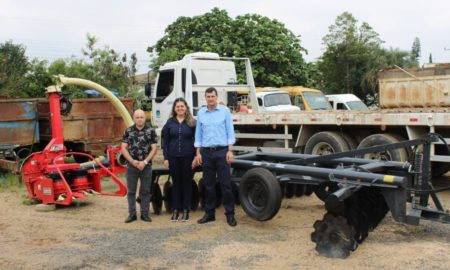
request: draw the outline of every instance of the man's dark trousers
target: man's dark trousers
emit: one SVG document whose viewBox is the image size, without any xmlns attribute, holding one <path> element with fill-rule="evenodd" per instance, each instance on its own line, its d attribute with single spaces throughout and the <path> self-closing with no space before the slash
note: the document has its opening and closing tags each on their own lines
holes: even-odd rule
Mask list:
<svg viewBox="0 0 450 270">
<path fill-rule="evenodd" d="M 152 171 L 151 166 L 147 165 L 145 167 L 142 171 L 128 163 L 127 170 L 127 187 L 128 191 L 127 195 L 128 205 L 128 210 L 130 215 L 136 214 L 136 191 L 137 187 L 138 179 L 140 179 L 140 194 L 141 201 L 140 205 L 141 209 L 141 214 L 149 214 L 149 207 L 151 196 L 150 190 L 152 177 Z"/>
<path fill-rule="evenodd" d="M 201 148 L 202 162 L 203 178 L 205 189 L 205 213 L 211 216 L 215 216 L 216 200 L 216 174 L 221 186 L 223 205 L 225 209 L 225 215 L 234 215 L 234 202 L 231 184 L 230 166 L 226 163 L 227 146 L 212 150 L 207 148 Z"/>
</svg>

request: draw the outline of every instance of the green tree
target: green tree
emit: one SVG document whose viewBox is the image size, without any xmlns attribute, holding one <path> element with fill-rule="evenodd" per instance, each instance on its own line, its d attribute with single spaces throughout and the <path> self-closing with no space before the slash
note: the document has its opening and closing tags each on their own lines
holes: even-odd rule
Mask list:
<svg viewBox="0 0 450 270">
<path fill-rule="evenodd" d="M 374 93 L 374 89 L 364 89 L 361 83 L 366 72 L 370 70 L 372 64 L 376 61 L 382 42 L 377 33 L 366 23 L 362 23 L 360 27 L 357 26 L 357 20 L 349 12 L 345 12 L 336 18 L 335 24 L 329 27 L 329 33 L 322 39 L 326 49 L 319 62 L 319 69 L 323 75 L 325 92 L 332 93 L 352 93 L 362 98 Z"/>
<path fill-rule="evenodd" d="M 24 82 L 23 79 L 29 68 L 28 60 L 25 54 L 25 47 L 19 44 L 15 44 L 11 41 L 9 41 L 0 44 L 0 94 L 9 97 L 13 97 L 20 96 L 20 93 L 24 86 Z"/>
<path fill-rule="evenodd" d="M 369 105 L 376 101 L 378 89 L 377 80 L 377 72 L 381 69 L 391 67 L 395 65 L 403 67 L 416 67 L 418 62 L 411 58 L 410 53 L 396 49 L 385 49 L 380 46 L 384 43 L 368 23 L 363 23 L 358 27 L 357 20 L 349 12 L 345 12 L 336 18 L 335 23 L 329 27 L 329 32 L 323 39 L 325 50 L 318 63 L 318 68 L 323 75 L 323 90 L 328 93 L 352 93 L 365 100 Z"/>
<path fill-rule="evenodd" d="M 272 86 L 302 84 L 306 82 L 304 69 L 305 65 L 302 53 L 307 51 L 300 44 L 300 40 L 279 21 L 255 14 L 249 14 L 238 16 L 234 19 L 230 18 L 225 10 L 214 8 L 209 12 L 200 16 L 188 17 L 180 17 L 166 28 L 164 36 L 148 49 L 153 57 L 152 68 L 156 71 L 162 63 L 179 59 L 185 54 L 197 51 L 212 51 L 224 56 L 249 57 L 252 62 L 253 73 L 256 86 Z"/>
<path fill-rule="evenodd" d="M 411 58 L 412 60 L 417 62 L 418 64 L 419 58 L 421 55 L 421 46 L 420 41 L 418 37 L 416 37 L 413 42 L 411 52 Z"/>
</svg>

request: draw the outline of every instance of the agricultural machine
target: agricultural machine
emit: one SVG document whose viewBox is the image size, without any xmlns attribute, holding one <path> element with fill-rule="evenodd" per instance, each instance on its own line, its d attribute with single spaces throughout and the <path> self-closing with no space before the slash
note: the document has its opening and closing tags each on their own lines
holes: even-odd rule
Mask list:
<svg viewBox="0 0 450 270">
<path fill-rule="evenodd" d="M 256 220 L 265 221 L 272 219 L 280 208 L 282 197 L 289 194 L 308 195 L 314 192 L 324 201 L 326 212 L 322 220 L 315 221 L 311 239 L 316 244 L 316 249 L 320 255 L 335 258 L 345 258 L 361 244 L 376 227 L 389 211 L 396 221 L 417 226 L 421 219 L 450 223 L 450 214 L 443 206 L 436 193 L 450 188 L 434 189 L 430 179 L 430 145 L 440 140 L 445 142 L 444 138 L 437 134 L 428 134 L 425 138 L 372 147 L 322 156 L 302 154 L 274 153 L 255 152 L 237 156 L 232 164 L 234 180 L 239 186 L 240 204 L 247 215 Z M 409 162 L 401 162 L 355 158 L 371 153 L 388 153 L 398 149 L 407 149 L 410 155 Z"/>
<path fill-rule="evenodd" d="M 64 143 L 62 124 L 61 111 L 70 109 L 70 103 L 65 102 L 61 102 L 61 89 L 64 84 L 75 84 L 93 89 L 97 89 L 107 97 L 120 112 L 127 126 L 132 124 L 131 118 L 123 104 L 106 89 L 99 85 L 86 80 L 67 78 L 59 76 L 56 84 L 47 88 L 50 109 L 51 127 L 52 138 L 43 151 L 36 152 L 27 157 L 22 164 L 21 169 L 22 178 L 26 185 L 29 197 L 45 204 L 52 204 L 69 205 L 76 199 L 81 199 L 90 194 L 97 194 L 113 196 L 125 196 L 127 192 L 126 186 L 122 182 L 116 175 L 116 174 L 125 172 L 126 168 L 121 160 L 120 145 L 114 147 L 109 146 L 106 151 L 106 158 L 102 159 L 95 159 L 90 155 L 78 152 L 67 152 Z M 116 192 L 103 192 L 100 178 L 109 176 L 117 187 Z M 75 162 L 71 163 L 67 162 L 68 157 L 79 156 L 90 159 L 90 162 L 80 163 Z"/>
</svg>

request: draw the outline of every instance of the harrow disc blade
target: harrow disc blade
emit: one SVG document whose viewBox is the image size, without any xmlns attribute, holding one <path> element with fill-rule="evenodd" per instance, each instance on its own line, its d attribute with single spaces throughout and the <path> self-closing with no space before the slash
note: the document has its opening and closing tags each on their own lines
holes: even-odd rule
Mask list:
<svg viewBox="0 0 450 270">
<path fill-rule="evenodd" d="M 355 250 L 358 244 L 355 238 L 355 230 L 353 226 L 348 223 L 346 218 L 342 216 L 334 216 L 331 214 L 327 213 L 322 220 L 316 221 L 314 224 L 314 231 L 311 235 L 311 240 L 316 243 L 316 251 L 321 255 L 330 258 L 344 258 L 348 257 L 351 251 Z"/>
</svg>

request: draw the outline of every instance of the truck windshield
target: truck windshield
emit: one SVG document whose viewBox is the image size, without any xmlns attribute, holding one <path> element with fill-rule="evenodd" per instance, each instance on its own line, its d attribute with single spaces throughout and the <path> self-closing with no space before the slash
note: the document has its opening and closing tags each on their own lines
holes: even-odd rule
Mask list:
<svg viewBox="0 0 450 270">
<path fill-rule="evenodd" d="M 275 93 L 273 94 L 269 94 L 264 97 L 265 108 L 266 107 L 268 107 L 280 105 L 291 105 L 291 103 L 290 98 L 288 93 Z"/>
<path fill-rule="evenodd" d="M 160 71 L 156 88 L 156 102 L 162 102 L 172 91 L 174 87 L 174 70 L 162 70 L 164 71 Z"/>
<path fill-rule="evenodd" d="M 307 104 L 309 104 L 311 110 L 329 110 L 332 108 L 331 107 L 328 101 L 324 95 L 320 92 L 303 92 L 304 97 L 306 100 Z"/>
<path fill-rule="evenodd" d="M 352 110 L 368 110 L 368 107 L 361 101 L 351 101 L 347 102 L 347 104 L 351 111 Z"/>
</svg>

